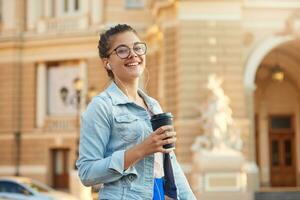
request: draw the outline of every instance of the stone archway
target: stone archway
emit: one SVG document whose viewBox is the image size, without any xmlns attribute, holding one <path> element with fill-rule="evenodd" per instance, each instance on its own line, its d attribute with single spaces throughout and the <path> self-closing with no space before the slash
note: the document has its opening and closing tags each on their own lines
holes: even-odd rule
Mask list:
<svg viewBox="0 0 300 200">
<path fill-rule="evenodd" d="M 262 42 L 253 50 L 251 54 L 247 60 L 245 67 L 244 83 L 244 87 L 248 90 L 254 91 L 255 87 L 255 76 L 258 68 L 260 64 L 263 59 L 271 50 L 277 46 L 286 42 L 294 40 L 296 38 L 293 36 L 271 36 Z"/>
<path fill-rule="evenodd" d="M 253 50 L 246 62 L 244 78 L 244 84 L 246 97 L 248 108 L 248 113 L 250 121 L 249 147 L 248 152 L 249 152 L 248 156 L 250 161 L 252 161 L 254 167 L 255 165 L 256 158 L 255 131 L 255 126 L 254 121 L 255 123 L 254 108 L 254 92 L 256 88 L 255 78 L 259 67 L 261 63 L 266 56 L 268 54 L 274 49 L 282 44 L 292 41 L 296 39 L 296 37 L 291 35 L 282 36 L 278 36 L 274 35 L 265 39 L 265 40 L 258 45 Z M 261 174 L 263 175 L 262 179 L 269 181 L 271 177 L 268 177 L 268 171 L 264 169 L 260 169 L 262 170 Z M 264 150 L 269 150 L 267 148 Z"/>
</svg>

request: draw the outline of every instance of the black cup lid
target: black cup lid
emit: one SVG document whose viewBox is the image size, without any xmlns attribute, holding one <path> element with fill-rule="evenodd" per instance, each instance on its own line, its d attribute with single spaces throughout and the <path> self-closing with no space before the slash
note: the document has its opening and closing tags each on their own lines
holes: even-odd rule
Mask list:
<svg viewBox="0 0 300 200">
<path fill-rule="evenodd" d="M 162 113 L 156 114 L 151 117 L 151 121 L 159 120 L 165 118 L 173 118 L 173 115 L 169 112 L 165 113 Z"/>
</svg>

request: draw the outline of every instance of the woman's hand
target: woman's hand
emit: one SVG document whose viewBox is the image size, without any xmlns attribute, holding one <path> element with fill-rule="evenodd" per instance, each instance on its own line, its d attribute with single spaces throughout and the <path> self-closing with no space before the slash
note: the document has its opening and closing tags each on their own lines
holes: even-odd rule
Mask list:
<svg viewBox="0 0 300 200">
<path fill-rule="evenodd" d="M 143 142 L 136 146 L 138 147 L 143 154 L 144 157 L 152 154 L 158 152 L 165 153 L 169 153 L 173 150 L 171 149 L 165 149 L 164 150 L 163 145 L 175 143 L 176 141 L 176 133 L 173 128 L 173 126 L 167 125 L 159 128 L 152 133 L 151 133 L 149 137 L 144 140 Z"/>
<path fill-rule="evenodd" d="M 173 128 L 173 126 L 167 125 L 159 128 L 150 134 L 150 136 L 146 138 L 143 142 L 127 150 L 126 150 L 125 154 L 124 169 L 126 169 L 138 161 L 149 155 L 153 154 L 157 152 L 165 153 L 169 153 L 173 150 L 171 149 L 165 149 L 164 150 L 163 145 L 174 143 L 176 142 L 176 133 Z"/>
</svg>

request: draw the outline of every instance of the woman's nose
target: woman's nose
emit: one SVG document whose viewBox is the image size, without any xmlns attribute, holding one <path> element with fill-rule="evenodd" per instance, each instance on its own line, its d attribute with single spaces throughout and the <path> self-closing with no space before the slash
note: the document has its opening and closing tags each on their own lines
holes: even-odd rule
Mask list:
<svg viewBox="0 0 300 200">
<path fill-rule="evenodd" d="M 133 51 L 135 50 L 131 49 L 130 50 L 128 58 L 135 57 L 139 56 Z"/>
</svg>

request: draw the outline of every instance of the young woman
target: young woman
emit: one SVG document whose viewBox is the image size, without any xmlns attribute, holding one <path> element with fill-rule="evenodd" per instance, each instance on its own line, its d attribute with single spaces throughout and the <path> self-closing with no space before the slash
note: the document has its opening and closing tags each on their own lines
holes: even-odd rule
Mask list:
<svg viewBox="0 0 300 200">
<path fill-rule="evenodd" d="M 91 186 L 96 184 L 103 183 L 103 187 L 100 190 L 99 199 L 116 200 L 124 199 L 125 200 L 157 200 L 168 199 L 164 192 L 163 181 L 164 172 L 163 169 L 163 154 L 170 152 L 178 199 L 183 200 L 191 200 L 196 199 L 177 161 L 174 153 L 169 149 L 164 149 L 163 145 L 176 142 L 176 133 L 171 126 L 163 126 L 153 132 L 150 121 L 150 117 L 154 114 L 162 113 L 161 107 L 157 101 L 146 95 L 143 91 L 138 88 L 139 79 L 145 70 L 146 58 L 145 56 L 147 48 L 146 44 L 140 40 L 135 30 L 129 26 L 125 24 L 115 26 L 101 34 L 98 47 L 100 56 L 103 62 L 108 74 L 113 81 L 107 89 L 95 97 L 89 105 L 85 113 L 82 114 L 79 154 L 77 165 L 79 171 L 79 175 L 84 185 Z"/>
</svg>

